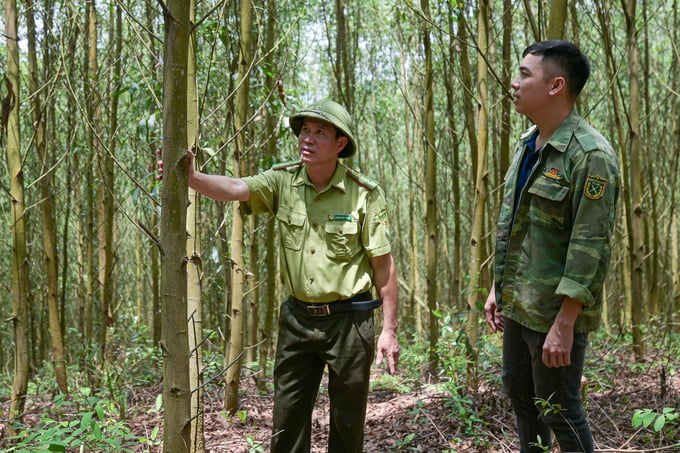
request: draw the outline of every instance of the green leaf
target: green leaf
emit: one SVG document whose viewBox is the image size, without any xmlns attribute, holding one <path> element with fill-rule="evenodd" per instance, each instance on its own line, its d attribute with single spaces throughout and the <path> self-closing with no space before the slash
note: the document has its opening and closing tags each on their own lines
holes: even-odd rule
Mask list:
<svg viewBox="0 0 680 453">
<path fill-rule="evenodd" d="M 66 450 L 66 446 L 60 443 L 50 443 L 49 448 L 48 446 L 48 451 L 61 452 L 67 451 Z"/>
<path fill-rule="evenodd" d="M 105 415 L 104 410 L 101 404 L 99 403 L 97 403 L 96 407 L 95 405 L 95 410 L 100 421 L 104 421 L 105 419 Z"/>
<path fill-rule="evenodd" d="M 661 415 L 656 418 L 656 420 L 654 424 L 654 428 L 655 432 L 658 432 L 662 430 L 665 424 L 666 419 L 664 415 Z"/>
<path fill-rule="evenodd" d="M 643 414 L 643 425 L 646 429 L 647 428 L 651 425 L 655 418 L 656 418 L 657 414 L 651 411 L 651 410 Z"/>
<path fill-rule="evenodd" d="M 155 404 L 155 406 L 156 410 L 160 412 L 161 408 L 162 409 L 163 396 L 164 395 L 160 394 L 156 397 Z"/>
<path fill-rule="evenodd" d="M 89 428 L 92 422 L 92 420 L 93 412 L 86 412 L 81 419 L 80 424 L 81 428 L 85 428 L 83 429 Z"/>
</svg>

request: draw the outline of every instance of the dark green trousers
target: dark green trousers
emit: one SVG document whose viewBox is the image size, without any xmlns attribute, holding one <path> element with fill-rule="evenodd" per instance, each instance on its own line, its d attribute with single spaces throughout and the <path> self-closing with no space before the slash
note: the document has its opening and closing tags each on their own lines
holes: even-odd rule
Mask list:
<svg viewBox="0 0 680 453">
<path fill-rule="evenodd" d="M 271 453 L 308 453 L 311 448 L 311 430 L 312 414 L 324 370 L 327 364 L 329 374 L 328 389 L 330 404 L 330 428 L 328 446 L 328 453 L 359 453 L 363 451 L 363 436 L 371 365 L 374 358 L 375 334 L 372 311 L 339 313 L 323 317 L 311 317 L 304 308 L 287 299 L 281 306 L 274 378 L 275 390 Z"/>
</svg>

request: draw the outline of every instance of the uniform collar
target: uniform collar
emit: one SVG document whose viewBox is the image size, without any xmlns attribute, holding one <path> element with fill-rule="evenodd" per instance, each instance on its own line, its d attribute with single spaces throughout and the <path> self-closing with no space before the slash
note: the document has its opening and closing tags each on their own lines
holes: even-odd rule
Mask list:
<svg viewBox="0 0 680 453">
<path fill-rule="evenodd" d="M 563 121 L 544 146 L 550 145 L 551 147 L 560 152 L 566 151 L 574 133 L 581 123 L 582 119 L 574 108 Z M 522 142 L 526 142 L 536 131 L 536 126 L 534 125 L 523 133 L 520 138 Z"/>
<path fill-rule="evenodd" d="M 346 188 L 346 178 L 347 168 L 342 164 L 339 161 L 334 172 L 334 173 L 328 186 L 321 191 L 323 192 L 332 187 L 334 187 L 344 192 Z M 293 182 L 293 186 L 308 185 L 314 187 L 307 173 L 305 165 L 301 165 Z"/>
</svg>

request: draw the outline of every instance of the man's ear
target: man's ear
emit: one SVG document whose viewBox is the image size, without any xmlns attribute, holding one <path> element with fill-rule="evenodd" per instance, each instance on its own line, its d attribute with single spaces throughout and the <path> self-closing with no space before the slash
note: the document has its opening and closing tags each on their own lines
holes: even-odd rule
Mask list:
<svg viewBox="0 0 680 453">
<path fill-rule="evenodd" d="M 561 91 L 566 89 L 566 79 L 562 76 L 557 76 L 553 78 L 552 86 L 551 89 L 549 93 L 551 95 L 555 95 Z"/>
<path fill-rule="evenodd" d="M 348 137 L 344 136 L 340 136 L 342 137 L 339 137 L 337 142 L 338 144 L 338 153 L 339 153 L 343 150 L 344 150 L 348 143 Z"/>
</svg>

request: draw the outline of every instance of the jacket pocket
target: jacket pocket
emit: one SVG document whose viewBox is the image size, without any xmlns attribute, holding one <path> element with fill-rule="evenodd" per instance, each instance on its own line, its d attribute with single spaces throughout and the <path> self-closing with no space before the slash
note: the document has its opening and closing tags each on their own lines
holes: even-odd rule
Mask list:
<svg viewBox="0 0 680 453">
<path fill-rule="evenodd" d="M 347 260 L 354 256 L 359 250 L 359 227 L 357 222 L 353 221 L 328 221 L 325 225 L 325 235 L 327 247 L 327 256 L 334 259 Z"/>
<path fill-rule="evenodd" d="M 531 196 L 530 202 L 529 217 L 531 223 L 545 227 L 552 228 L 564 228 L 570 210 L 568 206 L 569 200 L 568 195 L 570 191 L 569 187 L 552 181 L 547 178 L 538 178 L 529 187 L 528 192 Z"/>
<path fill-rule="evenodd" d="M 284 206 L 280 206 L 276 215 L 280 229 L 280 235 L 283 246 L 289 249 L 298 251 L 301 250 L 304 236 L 304 229 L 306 221 L 306 214 L 296 212 Z"/>
</svg>

